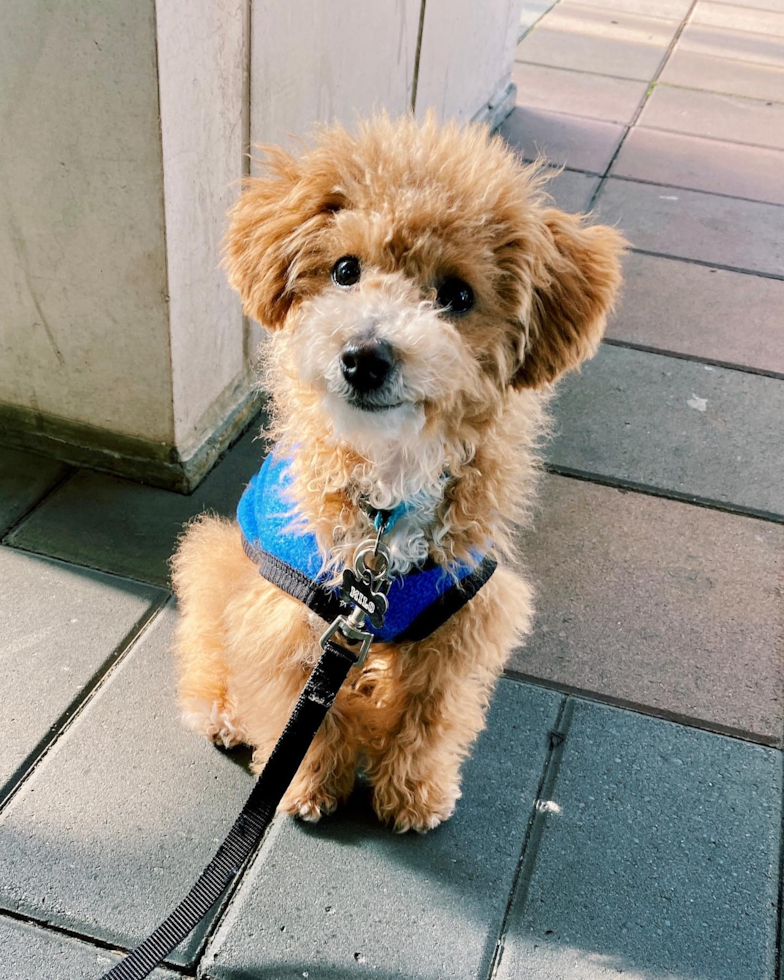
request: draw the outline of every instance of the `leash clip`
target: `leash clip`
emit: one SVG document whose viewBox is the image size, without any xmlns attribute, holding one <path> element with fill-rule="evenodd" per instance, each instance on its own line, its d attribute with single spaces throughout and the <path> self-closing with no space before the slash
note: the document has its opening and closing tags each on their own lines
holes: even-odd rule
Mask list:
<svg viewBox="0 0 784 980">
<path fill-rule="evenodd" d="M 374 638 L 372 633 L 361 629 L 356 623 L 358 617 L 363 625 L 365 614 L 359 607 L 355 607 L 349 617 L 339 616 L 331 623 L 320 639 L 320 646 L 324 649 L 327 643 L 336 633 L 340 633 L 343 638 L 350 642 L 359 642 L 360 646 L 354 666 L 361 666 L 366 659 L 371 644 Z"/>
<path fill-rule="evenodd" d="M 354 555 L 354 567 L 344 569 L 341 593 L 342 601 L 353 607 L 348 616 L 340 615 L 330 625 L 320 639 L 321 648 L 338 632 L 349 642 L 361 643 L 356 662 L 357 667 L 365 661 L 374 634 L 364 629 L 366 618 L 376 630 L 382 628 L 388 607 L 387 592 L 390 583 L 388 573 L 390 558 L 388 550 L 381 541 L 383 525 L 378 530 L 377 536 L 361 543 Z"/>
</svg>

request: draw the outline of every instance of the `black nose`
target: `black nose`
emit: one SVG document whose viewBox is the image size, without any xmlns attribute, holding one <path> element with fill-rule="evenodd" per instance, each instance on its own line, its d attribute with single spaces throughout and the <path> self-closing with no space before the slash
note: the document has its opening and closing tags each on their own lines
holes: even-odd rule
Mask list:
<svg viewBox="0 0 784 980">
<path fill-rule="evenodd" d="M 341 372 L 348 383 L 357 391 L 364 392 L 376 390 L 382 386 L 393 366 L 393 352 L 390 344 L 380 340 L 369 340 L 357 342 L 350 342 L 341 350 L 340 359 Z"/>
</svg>

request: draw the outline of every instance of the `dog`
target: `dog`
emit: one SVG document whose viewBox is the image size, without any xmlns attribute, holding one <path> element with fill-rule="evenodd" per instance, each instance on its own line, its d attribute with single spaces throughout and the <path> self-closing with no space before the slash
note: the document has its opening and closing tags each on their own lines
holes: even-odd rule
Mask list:
<svg viewBox="0 0 784 980">
<path fill-rule="evenodd" d="M 247 315 L 268 328 L 261 383 L 270 396 L 270 464 L 255 503 L 274 497 L 281 510 L 275 533 L 314 544 L 316 590 L 329 596 L 362 540 L 375 536 L 373 514 L 403 511 L 384 538 L 394 579 L 436 570 L 450 598 L 427 629 L 376 638 L 362 667 L 352 671 L 281 804 L 283 810 L 314 823 L 350 796 L 359 766 L 369 784 L 374 812 L 398 832 L 431 830 L 450 817 L 460 796 L 460 768 L 483 725 L 491 693 L 510 653 L 531 629 L 533 595 L 516 554 L 517 528 L 529 518 L 549 395 L 557 379 L 595 353 L 618 290 L 623 238 L 614 230 L 552 207 L 541 165 L 525 165 L 501 140 L 482 127 L 382 117 L 361 125 L 355 135 L 338 126 L 322 130 L 313 146 L 294 157 L 280 148 L 266 147 L 266 175 L 249 180 L 231 213 L 224 262 Z M 253 772 L 261 771 L 320 652 L 318 641 L 326 626 L 315 605 L 273 582 L 237 522 L 205 514 L 187 527 L 173 559 L 173 581 L 181 612 L 176 639 L 180 700 L 186 725 L 224 746 L 251 745 Z"/>
</svg>

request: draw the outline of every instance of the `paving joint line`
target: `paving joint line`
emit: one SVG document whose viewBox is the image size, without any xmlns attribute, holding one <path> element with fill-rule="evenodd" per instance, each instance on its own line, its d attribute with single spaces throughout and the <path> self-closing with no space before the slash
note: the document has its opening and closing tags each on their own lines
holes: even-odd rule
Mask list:
<svg viewBox="0 0 784 980">
<path fill-rule="evenodd" d="M 524 905 L 531 874 L 533 870 L 546 823 L 546 817 L 541 805 L 555 785 L 565 744 L 569 733 L 573 708 L 571 697 L 567 693 L 562 700 L 552 728 L 549 733 L 549 743 L 523 839 L 518 860 L 488 973 L 487 980 L 495 980 L 502 962 L 512 909 L 519 902 Z"/>
<path fill-rule="evenodd" d="M 553 164 L 548 161 L 541 158 L 535 159 L 524 158 L 524 162 L 541 162 L 543 169 L 557 171 L 552 177 L 548 177 L 548 179 L 554 179 L 562 173 L 570 173 L 597 178 L 601 176 L 598 172 L 564 165 Z"/>
<path fill-rule="evenodd" d="M 47 757 L 53 748 L 80 716 L 99 691 L 103 689 L 119 665 L 126 659 L 130 652 L 172 598 L 167 592 L 156 600 L 137 621 L 79 691 L 41 739 L 0 789 L 0 815 L 9 806 L 17 794 Z"/>
<path fill-rule="evenodd" d="M 692 0 L 689 8 L 673 36 L 670 43 L 666 48 L 662 59 L 647 87 L 645 92 L 632 118 L 620 140 L 588 204 L 587 211 L 593 209 L 608 178 L 610 172 L 616 161 L 629 134 L 638 121 L 649 98 L 673 52 L 699 0 Z"/>
<path fill-rule="evenodd" d="M 779 40 L 783 35 L 779 35 L 763 30 L 750 30 L 740 27 L 729 27 L 724 25 L 707 22 L 695 21 L 694 24 L 699 27 L 716 30 L 716 29 L 739 34 L 761 36 L 769 40 L 772 38 L 775 41 Z M 772 10 L 769 8 L 743 7 L 747 12 L 753 10 L 761 11 L 766 13 L 781 14 L 782 10 Z M 767 63 L 761 63 L 768 67 L 776 67 Z M 738 4 L 723 4 L 726 6 L 738 6 Z M 753 64 L 760 64 L 757 62 L 749 62 Z"/>
<path fill-rule="evenodd" d="M 677 23 L 678 17 L 662 17 L 646 13 L 640 14 L 633 11 L 627 11 L 623 9 L 608 8 L 598 3 L 584 3 L 580 5 L 596 10 L 600 10 L 606 13 L 614 13 L 621 14 L 630 13 L 632 16 L 643 17 L 650 20 L 662 20 L 671 23 Z"/>
<path fill-rule="evenodd" d="M 731 91 L 702 88 L 698 86 L 664 80 L 658 84 L 666 87 L 726 96 L 739 99 L 763 103 L 767 105 L 783 105 L 784 101 L 778 98 L 772 98 L 744 95 Z M 783 70 L 767 63 L 761 63 L 740 58 L 722 57 L 722 61 L 762 68 L 767 68 L 774 72 Z"/>
<path fill-rule="evenodd" d="M 234 907 L 240 887 L 250 870 L 260 858 L 269 837 L 274 827 L 282 820 L 286 819 L 287 815 L 280 812 L 276 812 L 256 847 L 246 860 L 243 866 L 229 884 L 227 889 L 219 901 L 217 911 L 208 925 L 195 953 L 195 965 L 198 970 L 210 944 L 217 935 L 226 920 Z M 206 973 L 202 975 L 207 980 L 210 975 Z"/>
<path fill-rule="evenodd" d="M 648 89 L 659 85 L 669 88 L 674 88 L 716 95 L 725 95 L 735 98 L 765 103 L 767 105 L 774 104 L 783 105 L 784 100 L 780 99 L 743 95 L 733 91 L 723 91 L 675 82 L 666 80 L 658 81 L 664 64 L 655 80 L 649 81 L 644 78 L 638 78 L 626 76 L 535 61 L 528 59 L 515 58 L 514 65 L 537 67 L 555 71 L 568 72 L 579 75 L 623 81 L 640 84 L 646 84 Z M 727 61 L 737 64 L 769 68 L 774 72 L 783 70 L 774 66 L 740 58 L 722 57 L 722 61 Z M 559 110 L 543 110 L 555 112 Z M 716 137 L 705 137 L 715 139 Z"/>
<path fill-rule="evenodd" d="M 784 274 L 756 270 L 700 259 L 676 255 L 670 253 L 640 248 L 633 245 L 629 250 L 634 253 L 689 263 L 708 268 L 712 268 L 724 271 L 734 272 L 745 275 L 779 281 L 784 281 Z"/>
<path fill-rule="evenodd" d="M 164 592 L 171 593 L 171 586 L 169 581 L 164 582 L 147 580 L 134 577 L 130 575 L 113 572 L 101 567 L 70 558 L 64 558 L 58 555 L 36 550 L 18 543 L 2 542 L 3 545 L 11 549 L 22 553 L 60 562 L 64 564 L 105 575 L 109 575 Z"/>
<path fill-rule="evenodd" d="M 778 202 L 707 190 L 703 188 L 699 188 L 660 182 L 633 176 L 616 173 L 608 176 L 607 180 L 616 180 L 656 187 L 673 189 L 725 199 L 736 200 L 747 203 L 784 208 L 784 203 Z"/>
<path fill-rule="evenodd" d="M 547 160 L 544 156 L 528 157 L 519 152 L 519 156 L 522 162 L 530 164 L 537 163 L 545 170 L 552 170 L 557 172 L 552 179 L 559 174 L 565 172 L 578 174 L 596 178 L 600 178 L 601 174 L 598 172 L 566 165 L 553 163 Z M 513 151 L 516 149 L 508 144 Z"/>
<path fill-rule="evenodd" d="M 722 6 L 737 6 L 736 0 L 712 0 L 710 1 Z M 750 9 L 761 10 L 768 13 L 781 13 L 781 11 L 768 8 L 759 8 L 755 7 Z M 744 32 L 747 33 L 760 33 L 758 32 Z M 703 26 L 712 26 L 710 25 L 700 25 Z"/>
<path fill-rule="evenodd" d="M 685 137 L 736 146 L 747 147 L 754 149 L 760 149 L 784 155 L 784 148 L 769 145 L 738 140 L 729 140 L 724 138 L 689 132 L 682 130 L 669 129 L 664 127 L 648 124 L 638 127 L 641 129 L 672 135 Z M 667 86 L 667 83 L 657 83 L 666 87 L 678 87 L 676 86 Z"/>
<path fill-rule="evenodd" d="M 575 68 L 566 66 L 549 64 L 528 59 L 515 58 L 514 63 L 521 65 L 528 65 L 534 67 L 539 67 L 555 71 L 562 71 L 580 75 L 588 75 L 593 77 L 606 78 L 623 81 L 627 81 L 639 84 L 649 84 L 646 79 L 635 78 L 591 70 Z M 581 6 L 590 6 L 587 4 L 581 4 Z M 607 8 L 594 8 L 601 9 L 607 10 Z"/>
<path fill-rule="evenodd" d="M 784 380 L 784 372 L 780 372 L 701 356 L 637 343 L 615 338 L 604 337 L 601 343 L 611 346 L 671 357 L 682 360 L 714 367 L 780 380 Z"/>
<path fill-rule="evenodd" d="M 19 528 L 43 506 L 47 501 L 64 487 L 79 471 L 79 467 L 70 467 L 70 464 L 64 464 L 69 466 L 69 470 L 44 493 L 40 499 L 36 501 L 33 505 L 6 530 L 0 539 L 0 544 L 7 545 L 9 536 Z M 55 457 L 44 457 L 52 460 Z"/>
<path fill-rule="evenodd" d="M 545 461 L 543 468 L 549 473 L 590 483 L 612 487 L 622 492 L 633 492 L 675 501 L 751 519 L 760 520 L 776 524 L 784 524 L 784 515 L 742 506 L 731 502 L 717 500 L 662 487 L 637 482 L 618 477 L 592 472 Z"/>
<path fill-rule="evenodd" d="M 532 675 L 514 668 L 505 668 L 502 673 L 502 678 L 512 683 L 529 685 L 546 690 L 556 692 L 595 704 L 617 708 L 631 713 L 672 723 L 694 730 L 729 738 L 743 743 L 782 752 L 781 739 L 752 732 L 708 720 L 645 704 L 550 679 Z"/>
<path fill-rule="evenodd" d="M 89 946 L 94 949 L 124 955 L 131 950 L 122 946 L 58 925 L 15 910 L 0 908 L 0 920 L 5 919 L 36 928 L 45 933 L 55 937 L 71 939 Z M 163 966 L 168 970 L 180 976 L 191 978 L 196 977 L 196 966 L 190 967 L 185 967 L 179 964 L 171 964 L 167 962 Z"/>
<path fill-rule="evenodd" d="M 568 112 L 549 108 L 545 109 L 540 107 L 526 104 L 517 104 L 516 108 L 531 109 L 550 116 L 555 116 L 566 117 L 572 119 L 588 120 L 601 125 L 624 127 L 629 127 L 630 123 L 598 118 L 594 116 L 583 115 L 576 112 Z M 577 168 L 568 168 L 571 169 L 579 169 Z"/>
</svg>

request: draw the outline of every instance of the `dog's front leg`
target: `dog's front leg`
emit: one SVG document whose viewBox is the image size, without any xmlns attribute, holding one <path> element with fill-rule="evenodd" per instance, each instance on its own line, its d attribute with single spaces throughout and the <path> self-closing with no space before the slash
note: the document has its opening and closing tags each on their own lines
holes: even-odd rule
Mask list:
<svg viewBox="0 0 784 980">
<path fill-rule="evenodd" d="M 407 668 L 398 681 L 396 723 L 372 741 L 368 750 L 368 776 L 373 786 L 373 806 L 378 816 L 399 832 L 414 830 L 424 833 L 451 817 L 460 794 L 460 767 L 484 722 L 485 707 L 496 676 L 488 672 L 471 673 L 454 664 L 446 664 L 447 652 L 429 643 L 416 645 L 404 653 Z"/>
<path fill-rule="evenodd" d="M 346 702 L 346 694 L 341 690 L 313 741 L 293 780 L 280 803 L 279 809 L 309 822 L 316 822 L 323 816 L 331 813 L 349 797 L 354 786 L 357 756 L 357 742 L 352 714 Z M 293 708 L 307 677 L 298 664 L 287 669 L 279 669 L 274 700 L 268 699 L 265 710 L 256 715 L 257 724 L 249 726 L 251 731 L 249 740 L 254 747 L 251 769 L 257 775 L 262 771 Z"/>
<path fill-rule="evenodd" d="M 450 817 L 460 796 L 460 767 L 485 722 L 485 715 L 495 683 L 511 650 L 529 628 L 531 613 L 531 593 L 526 583 L 511 572 L 500 569 L 478 595 L 427 640 L 398 649 L 393 680 L 382 705 L 368 716 L 368 776 L 373 785 L 373 806 L 381 820 L 390 821 L 399 833 L 412 829 L 425 833 Z"/>
<path fill-rule="evenodd" d="M 316 822 L 324 815 L 328 815 L 349 798 L 354 785 L 357 756 L 357 744 L 351 716 L 346 709 L 343 695 L 339 694 L 332 708 L 326 717 L 296 775 L 281 802 L 280 809 L 308 822 Z"/>
</svg>

